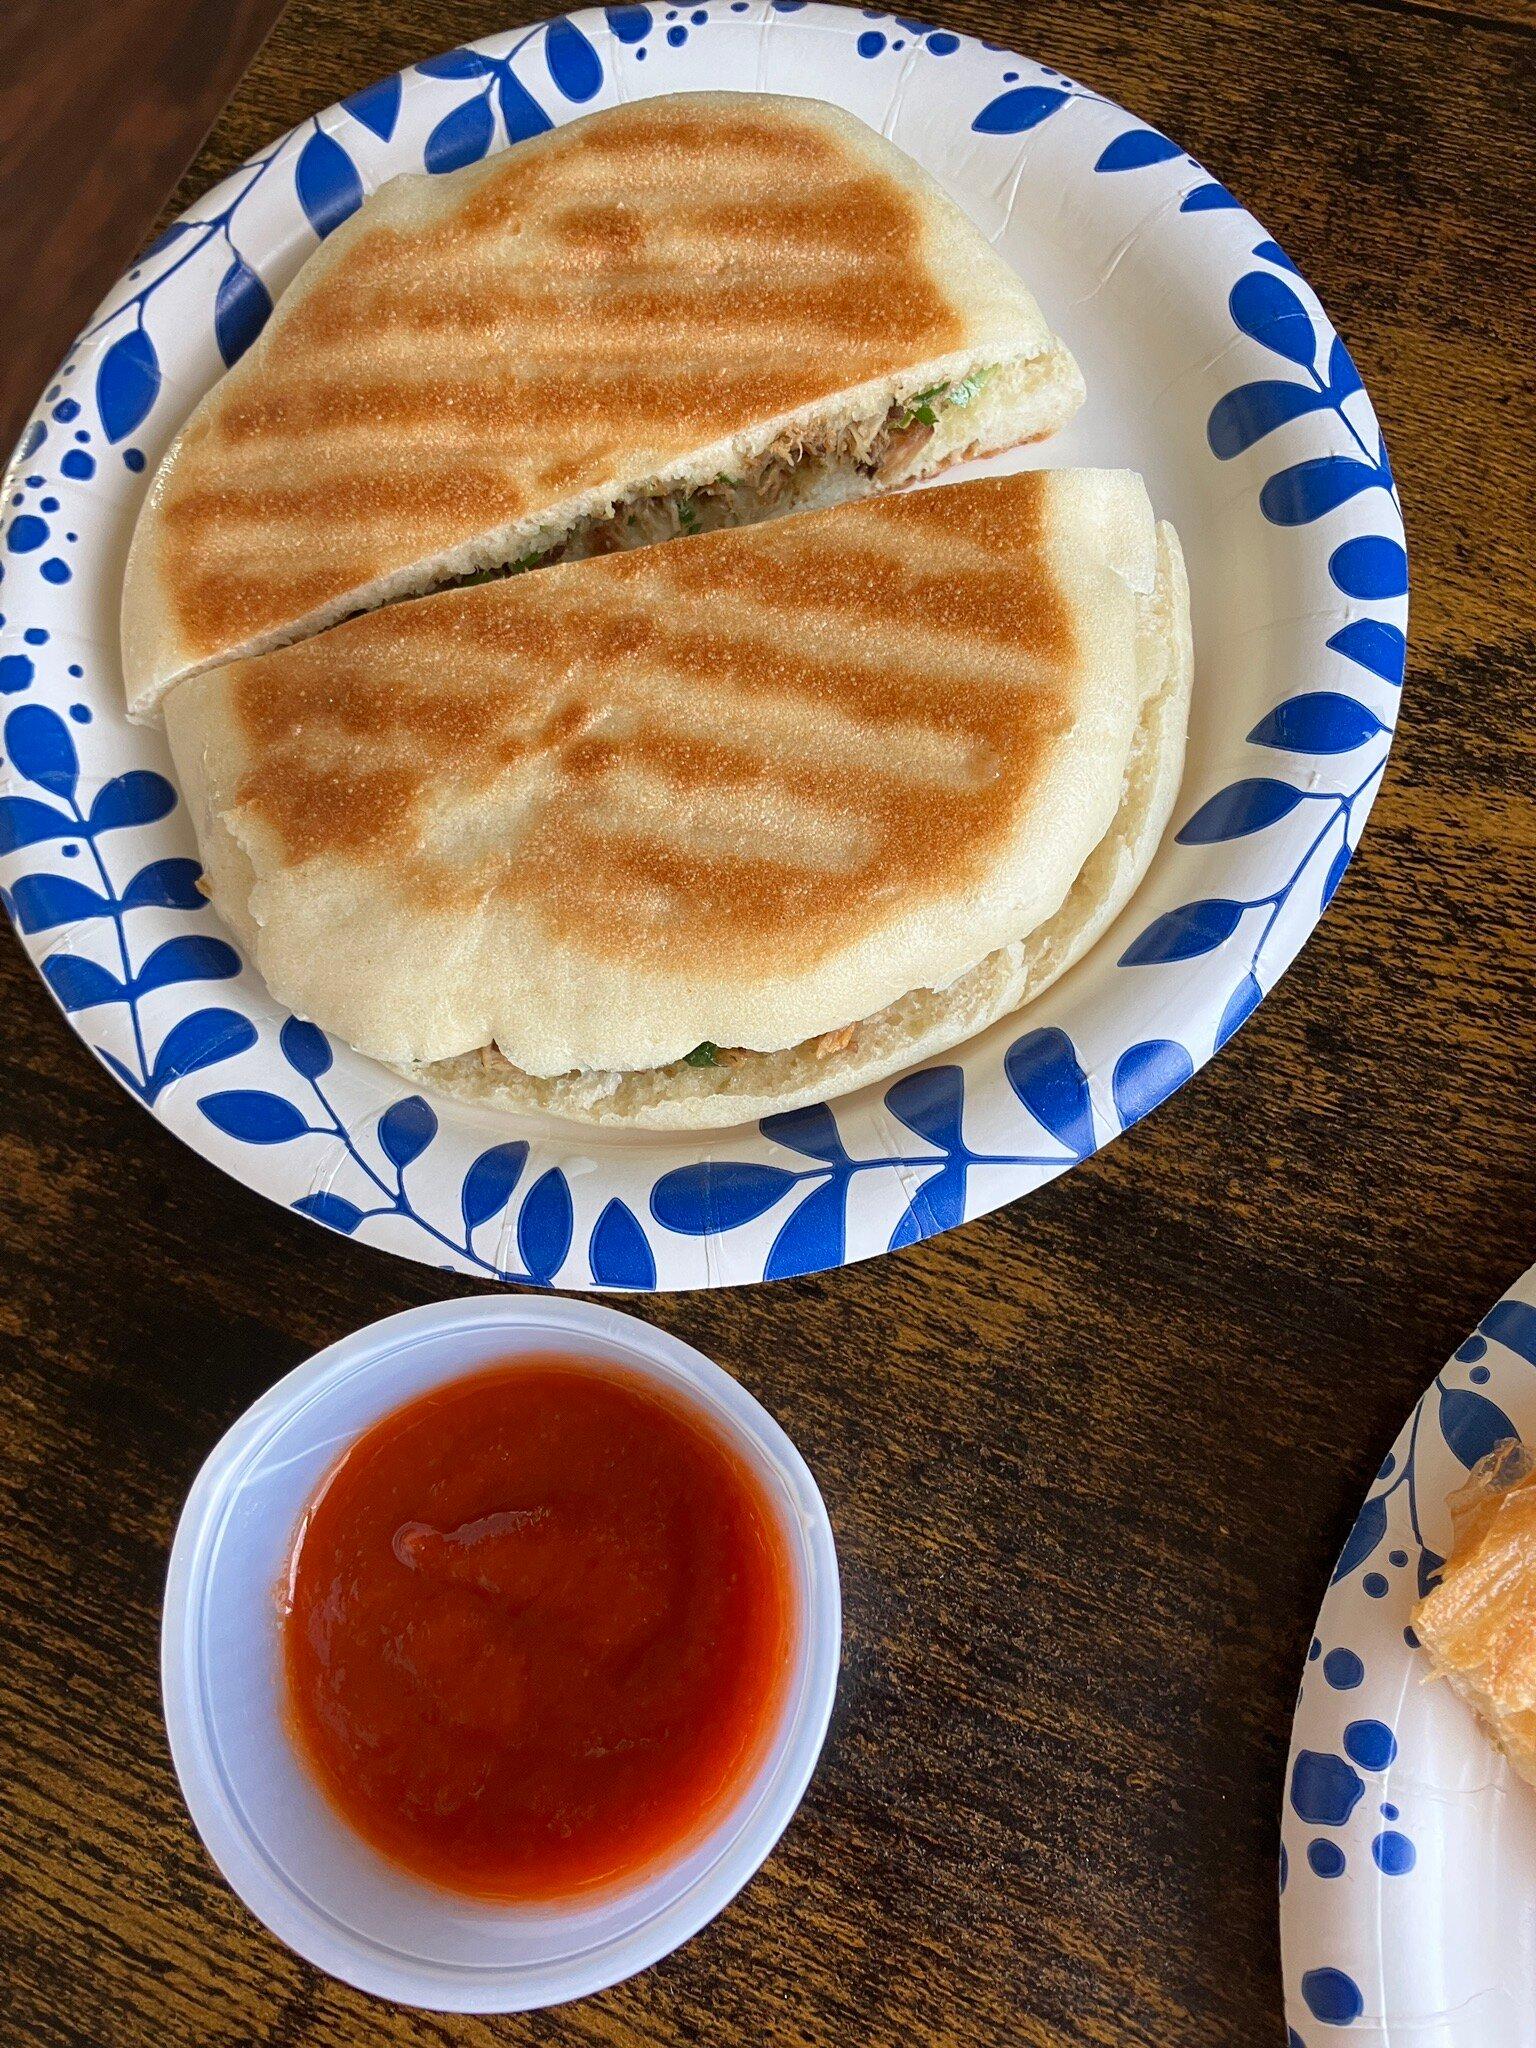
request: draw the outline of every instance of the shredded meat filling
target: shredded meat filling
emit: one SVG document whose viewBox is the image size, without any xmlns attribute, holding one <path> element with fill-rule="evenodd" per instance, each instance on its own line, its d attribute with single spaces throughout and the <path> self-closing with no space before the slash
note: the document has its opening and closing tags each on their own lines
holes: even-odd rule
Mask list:
<svg viewBox="0 0 1536 2048">
<path fill-rule="evenodd" d="M 563 561 L 573 561 L 722 528 L 748 524 L 774 510 L 824 474 L 849 470 L 882 483 L 893 482 L 915 459 L 935 434 L 935 405 L 967 405 L 989 372 L 981 371 L 955 387 L 943 386 L 891 406 L 883 413 L 812 433 L 800 430 L 782 432 L 739 476 L 722 473 L 701 485 L 621 499 L 608 514 L 579 521 L 558 543 L 508 563 L 445 579 L 438 589 L 462 588 Z"/>
</svg>

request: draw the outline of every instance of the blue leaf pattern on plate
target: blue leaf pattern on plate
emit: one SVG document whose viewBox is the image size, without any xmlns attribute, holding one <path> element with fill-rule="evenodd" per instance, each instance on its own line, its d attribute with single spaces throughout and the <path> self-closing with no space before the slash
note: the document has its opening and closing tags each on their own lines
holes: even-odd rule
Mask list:
<svg viewBox="0 0 1536 2048">
<path fill-rule="evenodd" d="M 1101 173 L 1112 173 L 1143 168 L 1153 164 L 1168 161 L 1183 154 L 1178 145 L 1162 134 L 1149 128 L 1130 130 L 1114 139 L 1103 151 L 1094 164 L 1094 171 Z"/>
<path fill-rule="evenodd" d="M 571 18 L 562 16 L 553 19 L 546 30 L 545 53 L 551 75 L 563 95 L 573 102 L 584 103 L 595 96 L 602 84 L 602 66 L 593 45 Z"/>
<path fill-rule="evenodd" d="M 764 1277 L 769 1280 L 788 1279 L 822 1271 L 843 1264 L 845 1240 L 846 1182 L 841 1174 L 828 1178 L 792 1211 L 778 1232 L 765 1262 Z"/>
<path fill-rule="evenodd" d="M 589 1262 L 594 1283 L 599 1286 L 644 1291 L 654 1289 L 658 1277 L 654 1255 L 639 1220 L 621 1199 L 614 1197 L 606 1204 L 593 1230 L 589 1250 Z"/>
<path fill-rule="evenodd" d="M 443 116 L 431 132 L 423 150 L 426 171 L 437 174 L 446 173 L 482 159 L 490 148 L 494 131 L 494 122 L 488 100 L 478 94 Z"/>
<path fill-rule="evenodd" d="M 344 110 L 382 141 L 390 141 L 397 123 L 402 97 L 402 80 L 398 72 L 344 99 L 340 103 Z"/>
<path fill-rule="evenodd" d="M 258 1042 L 255 1028 L 245 1016 L 225 1008 L 213 1007 L 194 1011 L 180 1018 L 167 1033 L 158 1050 L 146 1088 L 146 1098 L 152 1101 L 171 1083 L 251 1049 Z"/>
<path fill-rule="evenodd" d="M 551 120 L 513 73 L 509 64 L 501 70 L 497 82 L 498 100 L 508 140 L 513 144 L 553 128 Z"/>
<path fill-rule="evenodd" d="M 350 157 L 336 139 L 317 126 L 298 158 L 295 175 L 297 193 L 305 213 L 316 234 L 323 239 L 361 205 L 364 196 L 361 180 Z"/>
<path fill-rule="evenodd" d="M 54 712 L 42 705 L 26 705 L 10 713 L 4 724 L 4 746 L 14 767 L 26 778 L 56 797 L 72 798 L 79 775 L 78 758 L 66 724 Z"/>
<path fill-rule="evenodd" d="M 226 366 L 233 366 L 260 333 L 272 311 L 271 296 L 259 275 L 238 255 L 226 270 L 217 294 L 214 317 L 217 344 Z"/>
<path fill-rule="evenodd" d="M 438 1123 L 435 1113 L 423 1097 L 411 1096 L 395 1102 L 384 1113 L 379 1122 L 378 1137 L 381 1149 L 395 1167 L 403 1171 L 425 1150 L 437 1133 Z"/>
<path fill-rule="evenodd" d="M 107 915 L 111 907 L 106 897 L 99 892 L 69 877 L 38 873 L 20 877 L 11 892 L 11 914 L 19 929 L 26 935 Z"/>
<path fill-rule="evenodd" d="M 1057 112 L 1071 96 L 1063 90 L 1045 87 L 1017 87 L 994 98 L 977 115 L 971 123 L 973 131 L 984 134 L 1013 135 L 1028 131 Z"/>
<path fill-rule="evenodd" d="M 313 1081 L 323 1077 L 333 1065 L 333 1051 L 325 1034 L 313 1023 L 290 1016 L 280 1030 L 280 1049 L 289 1066 L 306 1079 Z"/>
<path fill-rule="evenodd" d="M 182 857 L 172 857 L 151 861 L 133 875 L 123 890 L 121 900 L 122 908 L 160 907 L 200 913 L 207 909 L 207 901 L 196 886 L 202 872 L 198 861 Z"/>
<path fill-rule="evenodd" d="M 565 1175 L 557 1168 L 550 1168 L 535 1182 L 520 1210 L 517 1227 L 517 1243 L 529 1278 L 539 1285 L 550 1285 L 569 1252 L 573 1231 L 573 1207 Z"/>
<path fill-rule="evenodd" d="M 363 1219 L 363 1211 L 354 1203 L 330 1191 L 319 1191 L 297 1199 L 290 1205 L 295 1211 L 345 1235 L 350 1235 Z"/>
<path fill-rule="evenodd" d="M 659 1178 L 651 1192 L 650 1205 L 652 1215 L 663 1228 L 685 1235 L 704 1236 L 733 1230 L 767 1212 L 801 1177 L 782 1168 L 747 1162 L 704 1161 L 672 1170 Z"/>
<path fill-rule="evenodd" d="M 1044 1028 L 1027 1034 L 1012 1045 L 1005 1057 L 1005 1072 L 1013 1092 L 1049 1134 L 1079 1159 L 1089 1157 L 1095 1148 L 1089 1084 L 1070 1038 L 1058 1028 Z"/>
<path fill-rule="evenodd" d="M 200 1099 L 198 1106 L 204 1116 L 225 1135 L 247 1144 L 266 1145 L 288 1143 L 306 1134 L 311 1128 L 303 1114 L 285 1098 L 264 1090 L 229 1090 L 218 1092 Z"/>
<path fill-rule="evenodd" d="M 150 413 L 160 389 L 161 375 L 157 353 L 148 333 L 141 326 L 124 332 L 105 352 L 97 369 L 96 402 L 104 433 L 111 444 L 118 444 L 136 431 Z"/>
<path fill-rule="evenodd" d="M 132 986 L 136 994 L 141 995 L 168 986 L 192 981 L 229 978 L 241 972 L 239 956 L 229 944 L 213 936 L 188 934 L 166 940 L 152 951 L 133 979 Z"/>
<path fill-rule="evenodd" d="M 1278 705 L 1247 735 L 1252 744 L 1286 751 L 1326 755 L 1352 752 L 1385 730 L 1379 718 L 1355 698 L 1336 692 L 1318 691 L 1295 696 Z"/>
<path fill-rule="evenodd" d="M 91 804 L 86 822 L 90 832 L 94 834 L 153 823 L 170 814 L 176 804 L 175 790 L 166 778 L 150 770 L 131 770 L 104 783 Z"/>
<path fill-rule="evenodd" d="M 1206 801 L 1175 835 L 1180 844 L 1207 844 L 1223 842 L 1259 831 L 1287 816 L 1303 799 L 1303 792 L 1289 784 L 1270 778 L 1250 778 L 1231 785 Z"/>
<path fill-rule="evenodd" d="M 1470 1389 L 1441 1387 L 1439 1391 L 1439 1425 L 1445 1442 L 1462 1465 L 1470 1469 L 1499 1445 L 1517 1437 L 1518 1433 L 1505 1414 L 1491 1399 Z"/>
<path fill-rule="evenodd" d="M 43 961 L 40 972 L 65 1012 L 71 1013 L 125 1000 L 125 984 L 103 966 L 90 959 L 56 952 Z"/>
<path fill-rule="evenodd" d="M 1193 902 L 1161 915 L 1121 954 L 1121 965 L 1138 966 L 1184 961 L 1208 953 L 1223 945 L 1237 929 L 1247 905 L 1238 901 L 1217 898 Z"/>
<path fill-rule="evenodd" d="M 1122 1127 L 1128 1129 L 1192 1077 L 1194 1066 L 1188 1050 L 1175 1040 L 1148 1040 L 1128 1048 L 1117 1061 L 1112 1075 L 1112 1092 Z"/>
<path fill-rule="evenodd" d="M 510 1141 L 492 1147 L 476 1158 L 465 1177 L 461 1192 L 461 1212 L 467 1235 L 471 1234 L 480 1226 L 505 1209 L 526 1165 L 529 1149 L 527 1141 Z"/>
</svg>

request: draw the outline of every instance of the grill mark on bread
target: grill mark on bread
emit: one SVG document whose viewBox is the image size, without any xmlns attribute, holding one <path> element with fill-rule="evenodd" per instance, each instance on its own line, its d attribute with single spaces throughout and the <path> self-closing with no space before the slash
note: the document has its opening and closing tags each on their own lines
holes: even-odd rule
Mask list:
<svg viewBox="0 0 1536 2048">
<path fill-rule="evenodd" d="M 1076 656 L 1071 618 L 1045 557 L 1042 481 L 1026 476 L 960 487 L 939 519 L 921 495 L 628 555 L 393 609 L 224 673 L 248 763 L 235 804 L 295 864 L 321 857 L 368 869 L 370 885 L 467 912 L 490 891 L 594 955 L 749 962 L 770 934 L 776 958 L 812 962 L 869 922 L 881 904 L 958 892 L 986 868 L 1072 714 L 1060 677 Z M 724 562 L 731 599 L 724 628 L 709 623 L 713 568 Z M 452 825 L 473 816 L 480 857 L 462 860 Z M 979 672 L 973 646 L 979 631 L 989 650 Z M 975 566 L 982 546 L 997 549 L 989 569 Z"/>
<path fill-rule="evenodd" d="M 292 307 L 280 305 L 266 333 L 186 435 L 163 487 L 160 561 L 170 612 L 191 661 L 284 627 L 373 580 L 522 517 L 542 494 L 575 495 L 608 480 L 620 444 L 653 449 L 661 462 L 959 345 L 966 329 L 924 258 L 924 217 L 915 199 L 836 138 L 779 113 L 724 116 L 650 101 L 496 160 L 447 219 L 365 228 L 333 270 Z M 708 168 L 705 197 L 673 197 L 672 182 Z M 466 476 L 437 476 L 428 464 L 469 448 Z M 400 464 L 393 478 L 376 467 L 386 446 Z M 334 545 L 333 519 L 345 527 L 348 544 Z M 414 503 L 403 480 L 418 470 Z M 306 522 L 321 551 L 305 548 Z"/>
</svg>

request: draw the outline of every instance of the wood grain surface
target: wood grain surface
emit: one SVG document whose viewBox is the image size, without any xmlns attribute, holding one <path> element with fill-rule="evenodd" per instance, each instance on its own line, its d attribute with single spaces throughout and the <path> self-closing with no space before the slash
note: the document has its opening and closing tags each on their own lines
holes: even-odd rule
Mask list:
<svg viewBox="0 0 1536 2048">
<path fill-rule="evenodd" d="M 639 1980 L 554 2015 L 462 2022 L 384 2007 L 314 1974 L 261 1932 L 213 1872 L 180 1805 L 159 1719 L 156 1627 L 167 1548 L 188 1481 L 221 1430 L 284 1369 L 365 1320 L 469 1285 L 347 1243 L 267 1205 L 176 1145 L 91 1063 L 14 946 L 0 945 L 0 1181 L 7 1193 L 0 1391 L 0 2002 L 0 2039 L 29 2048 L 331 2048 L 340 2043 L 841 2048 L 1252 2048 L 1281 2038 L 1274 1869 L 1283 1768 L 1295 1682 L 1332 1557 L 1406 1408 L 1469 1326 L 1536 1253 L 1531 1197 L 1536 642 L 1530 592 L 1536 476 L 1530 373 L 1536 177 L 1528 111 L 1536 12 L 1522 0 L 1459 8 L 1417 0 L 947 0 L 943 17 L 1078 75 L 1181 139 L 1277 233 L 1332 309 L 1376 400 L 1402 483 L 1416 579 L 1404 727 L 1360 856 L 1301 961 L 1219 1060 L 1130 1136 L 1027 1202 L 897 1256 L 797 1284 L 634 1304 L 729 1366 L 790 1428 L 820 1479 L 840 1541 L 847 1621 L 844 1675 L 829 1744 L 805 1805 L 765 1870 L 710 1929 Z M 391 67 L 526 16 L 494 0 L 294 0 L 174 199 L 178 209 L 280 128 Z"/>
</svg>

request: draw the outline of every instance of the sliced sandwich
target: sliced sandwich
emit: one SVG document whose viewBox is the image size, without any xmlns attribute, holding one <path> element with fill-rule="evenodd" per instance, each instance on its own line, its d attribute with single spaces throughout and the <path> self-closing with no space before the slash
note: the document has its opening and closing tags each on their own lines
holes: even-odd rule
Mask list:
<svg viewBox="0 0 1536 2048">
<path fill-rule="evenodd" d="M 291 647 L 182 682 L 166 700 L 167 728 L 216 905 L 281 1003 L 426 1086 L 504 1109 L 655 1128 L 730 1125 L 863 1085 L 956 1044 L 1027 1001 L 1075 960 L 1128 901 L 1164 829 L 1180 777 L 1192 670 L 1187 595 L 1178 543 L 1130 472 L 1064 471 L 979 480 L 628 552 L 383 609 Z"/>
<path fill-rule="evenodd" d="M 732 93 L 660 97 L 590 115 L 453 175 L 397 177 L 366 202 L 303 266 L 256 343 L 193 412 L 156 474 L 135 533 L 123 597 L 122 648 L 129 712 L 145 717 L 171 683 L 198 670 L 301 639 L 352 614 L 449 585 L 855 498 L 1054 432 L 1081 404 L 1082 378 L 1024 286 L 965 216 L 913 162 L 850 114 L 809 100 Z"/>
</svg>

